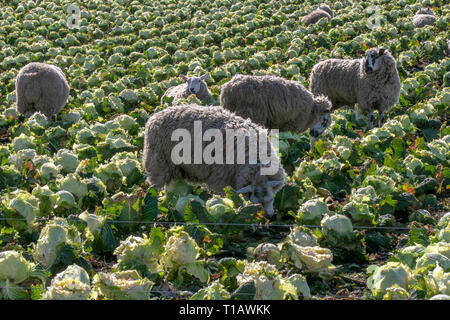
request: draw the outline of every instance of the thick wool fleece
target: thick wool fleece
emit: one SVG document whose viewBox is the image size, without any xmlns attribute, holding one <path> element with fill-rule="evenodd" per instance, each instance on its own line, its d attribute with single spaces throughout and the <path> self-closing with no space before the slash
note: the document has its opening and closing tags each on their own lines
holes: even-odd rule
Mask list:
<svg viewBox="0 0 450 320">
<path fill-rule="evenodd" d="M 379 57 L 381 64 L 381 68 L 375 72 L 367 73 L 364 70 L 365 58 L 359 59 L 329 59 L 321 62 L 314 66 L 310 75 L 310 89 L 313 94 L 322 94 L 327 96 L 331 101 L 334 109 L 338 108 L 345 105 L 353 105 L 357 103 L 360 113 L 376 111 L 383 112 L 389 111 L 399 100 L 401 84 L 396 66 L 396 62 L 390 53 L 386 52 L 383 56 Z"/>
<path fill-rule="evenodd" d="M 222 107 L 234 112 L 241 117 L 250 119 L 254 122 L 263 126 L 269 129 L 278 129 L 281 131 L 286 131 L 303 132 L 318 122 L 321 116 L 331 108 L 331 102 L 324 96 L 314 96 L 300 83 L 273 76 L 256 76 L 236 75 L 228 82 L 221 87 L 220 103 Z"/>
<path fill-rule="evenodd" d="M 149 182 L 158 187 L 170 184 L 172 181 L 183 180 L 194 183 L 205 183 L 209 189 L 221 193 L 225 187 L 230 186 L 236 190 L 249 185 L 260 185 L 272 181 L 285 181 L 285 172 L 280 161 L 272 147 L 265 129 L 220 107 L 191 105 L 180 105 L 167 108 L 151 116 L 146 124 L 144 141 L 143 162 Z M 201 120 L 203 134 L 208 129 L 214 128 L 221 130 L 224 144 L 223 164 L 173 164 L 171 155 L 173 149 L 180 141 L 171 141 L 173 131 L 177 129 L 186 129 L 191 135 L 191 163 L 194 161 L 194 123 Z M 226 139 L 225 135 L 226 129 L 240 129 L 247 132 L 252 129 L 259 133 L 264 135 L 268 150 L 278 159 L 276 173 L 272 175 L 260 175 L 261 163 L 249 164 L 248 158 L 249 152 L 248 142 L 245 146 L 246 159 L 244 164 L 226 164 Z M 234 155 L 236 158 L 237 144 L 237 139 L 234 139 Z M 202 142 L 202 150 L 205 150 L 205 146 L 212 142 Z M 284 184 L 280 184 L 274 192 L 278 191 Z"/>
<path fill-rule="evenodd" d="M 177 104 L 175 103 L 181 99 L 188 98 L 193 93 L 189 91 L 187 83 L 182 83 L 180 85 L 168 88 L 167 90 L 161 99 L 161 104 L 165 103 L 164 102 L 164 97 L 174 97 L 172 104 Z M 206 104 L 210 103 L 211 99 L 211 93 L 208 88 L 206 83 L 203 81 L 201 82 L 200 91 L 196 95 L 197 98 Z"/>
<path fill-rule="evenodd" d="M 326 18 L 329 20 L 331 20 L 332 16 L 326 11 L 322 9 L 316 9 L 304 17 L 302 18 L 301 22 L 306 26 L 317 23 L 320 19 L 325 18 Z"/>
<path fill-rule="evenodd" d="M 38 111 L 49 117 L 60 112 L 63 108 L 69 96 L 69 86 L 65 76 L 59 67 L 47 64 L 34 62 L 26 65 L 19 71 L 16 80 L 16 88 L 17 112 L 28 115 Z"/>
</svg>

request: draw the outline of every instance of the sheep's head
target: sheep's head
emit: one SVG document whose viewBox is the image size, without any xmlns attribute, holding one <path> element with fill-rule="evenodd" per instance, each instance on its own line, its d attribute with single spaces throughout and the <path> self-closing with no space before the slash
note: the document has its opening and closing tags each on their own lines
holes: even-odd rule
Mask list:
<svg viewBox="0 0 450 320">
<path fill-rule="evenodd" d="M 434 15 L 434 14 L 431 8 L 425 7 L 426 8 L 419 7 L 418 12 L 417 10 L 416 14 L 423 14 Z"/>
<path fill-rule="evenodd" d="M 202 84 L 204 85 L 204 82 L 203 82 L 207 75 L 208 74 L 205 74 L 199 77 L 189 77 L 189 78 L 183 75 L 180 76 L 180 78 L 184 80 L 187 84 L 187 86 L 186 90 L 191 94 L 196 94 L 200 92 Z"/>
<path fill-rule="evenodd" d="M 392 57 L 386 49 L 382 48 L 377 48 L 373 49 L 370 49 L 365 52 L 364 65 L 364 69 L 365 73 L 369 74 L 381 70 L 384 65 L 389 65 L 384 62 L 391 59 L 392 61 Z"/>
<path fill-rule="evenodd" d="M 318 121 L 310 128 L 310 135 L 315 138 L 317 137 L 330 126 L 331 122 L 332 122 L 331 117 L 331 107 L 332 107 L 331 103 L 327 97 L 323 95 L 314 97 L 314 110 L 317 114 Z"/>
<path fill-rule="evenodd" d="M 269 217 L 274 216 L 273 202 L 275 193 L 282 188 L 284 184 L 284 180 L 279 181 L 269 180 L 267 176 L 260 176 L 254 184 L 249 185 L 237 190 L 237 193 L 242 193 L 246 199 L 248 199 L 253 203 L 262 205 L 264 209 L 265 214 Z"/>
<path fill-rule="evenodd" d="M 332 10 L 331 6 L 324 4 L 319 4 L 318 9 L 322 10 L 326 12 L 333 18 L 334 16 L 334 14 Z"/>
</svg>

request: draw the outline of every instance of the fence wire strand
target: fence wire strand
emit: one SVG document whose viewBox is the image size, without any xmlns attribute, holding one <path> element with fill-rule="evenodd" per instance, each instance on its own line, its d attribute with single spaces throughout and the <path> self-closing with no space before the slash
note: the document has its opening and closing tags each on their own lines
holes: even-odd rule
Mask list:
<svg viewBox="0 0 450 320">
<path fill-rule="evenodd" d="M 223 226 L 240 226 L 244 227 L 269 228 L 279 228 L 292 228 L 296 226 L 300 226 L 310 228 L 322 228 L 322 225 L 294 224 L 264 223 L 231 223 L 209 222 L 199 222 L 177 221 L 149 221 L 127 220 L 105 220 L 105 223 L 120 224 L 144 224 L 167 225 L 200 225 Z M 354 229 L 369 230 L 410 230 L 410 227 L 392 226 L 353 226 Z M 24 218 L 9 218 L 1 217 L 0 221 L 29 221 Z M 33 221 L 40 222 L 47 222 L 52 220 L 38 218 Z M 75 222 L 80 220 L 66 219 L 66 221 L 71 222 Z"/>
<path fill-rule="evenodd" d="M 191 297 L 198 292 L 192 292 L 184 290 L 149 290 L 148 293 L 151 294 L 160 294 L 168 298 L 184 298 L 187 300 L 189 299 L 188 295 Z M 345 295 L 347 296 L 339 295 L 333 295 L 327 294 L 325 295 L 313 295 L 312 298 L 321 299 L 328 298 L 351 299 L 355 299 L 359 300 L 364 298 L 364 295 L 360 297 Z M 0 286 L 0 289 L 26 289 L 30 290 L 38 287 L 39 286 L 34 287 L 30 286 Z M 248 296 L 252 294 L 241 292 L 226 292 L 231 296 Z M 126 293 L 126 290 L 118 288 L 108 288 L 108 291 L 110 291 Z M 298 295 L 302 297 L 304 295 Z"/>
</svg>

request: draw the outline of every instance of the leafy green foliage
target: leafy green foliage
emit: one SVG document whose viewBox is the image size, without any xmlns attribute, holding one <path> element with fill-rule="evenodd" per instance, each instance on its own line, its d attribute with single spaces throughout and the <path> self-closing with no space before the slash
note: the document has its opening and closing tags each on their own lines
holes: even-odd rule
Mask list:
<svg viewBox="0 0 450 320">
<path fill-rule="evenodd" d="M 447 50 L 449 12 L 443 0 L 428 1 L 437 17 L 436 25 L 415 29 L 410 19 L 421 4 L 417 1 L 346 1 L 333 3 L 334 18 L 305 27 L 300 18 L 317 7 L 317 3 L 292 1 L 138 1 L 112 0 L 107 2 L 91 1 L 80 3 L 80 27 L 71 29 L 67 24 L 69 0 L 12 1 L 3 5 L 0 20 L 0 90 L 0 251 L 16 251 L 37 264 L 27 279 L 17 284 L 0 277 L 1 299 L 83 298 L 106 299 L 154 297 L 150 287 L 167 288 L 172 294 L 154 294 L 162 297 L 204 299 L 321 298 L 348 286 L 346 273 L 308 272 L 319 265 L 342 264 L 344 270 L 361 269 L 368 263 L 377 263 L 367 271 L 366 297 L 389 299 L 427 299 L 448 294 L 447 244 L 450 238 L 449 224 L 439 217 L 449 210 L 448 195 L 450 188 L 450 129 L 448 125 L 450 66 Z M 280 132 L 278 153 L 288 176 L 286 184 L 274 197 L 275 222 L 264 217 L 261 205 L 250 203 L 230 188 L 217 195 L 204 188 L 179 182 L 160 190 L 148 185 L 142 163 L 145 124 L 152 114 L 173 104 L 173 98 L 161 98 L 169 87 L 180 84 L 179 75 L 195 76 L 210 73 L 206 81 L 212 93 L 214 106 L 219 104 L 220 86 L 237 74 L 276 75 L 308 85 L 310 71 L 317 62 L 330 58 L 355 58 L 370 47 L 384 47 L 395 57 L 402 84 L 399 102 L 387 114 L 383 127 L 366 130 L 368 119 L 349 106 L 332 111 L 332 125 L 314 142 L 307 133 Z M 49 120 L 38 112 L 26 118 L 16 112 L 15 78 L 21 67 L 34 60 L 60 66 L 70 85 L 70 98 L 61 113 Z M 244 283 L 239 283 L 247 263 L 271 261 L 275 269 Z M 371 5 L 379 6 L 382 26 L 372 29 L 367 26 Z M 323 217 L 341 216 L 352 229 L 326 225 L 319 227 Z M 285 224 L 316 225 L 289 232 Z M 185 241 L 167 241 L 183 231 Z M 67 278 L 76 282 L 74 289 L 65 286 Z M 359 295 L 364 286 L 353 281 Z"/>
</svg>

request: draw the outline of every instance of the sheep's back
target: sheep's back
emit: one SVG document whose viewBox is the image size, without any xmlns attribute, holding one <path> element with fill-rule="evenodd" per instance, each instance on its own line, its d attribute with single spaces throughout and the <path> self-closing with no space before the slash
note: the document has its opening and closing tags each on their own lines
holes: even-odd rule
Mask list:
<svg viewBox="0 0 450 320">
<path fill-rule="evenodd" d="M 30 63 L 21 69 L 17 76 L 16 83 L 18 94 L 23 96 L 29 102 L 37 102 L 42 96 L 46 96 L 52 98 L 52 100 L 60 100 L 55 102 L 60 105 L 64 103 L 67 99 L 69 94 L 69 87 L 66 79 L 61 69 L 55 66 L 42 63 Z"/>
<path fill-rule="evenodd" d="M 417 27 L 423 27 L 427 25 L 432 25 L 435 23 L 436 19 L 437 18 L 433 15 L 425 14 L 418 14 L 414 16 L 413 17 L 413 24 Z"/>
<path fill-rule="evenodd" d="M 202 134 L 208 129 L 217 129 L 222 132 L 223 140 L 223 144 L 227 141 L 224 135 L 226 129 L 241 129 L 246 130 L 251 128 L 258 132 L 265 132 L 264 129 L 251 122 L 240 117 L 222 108 L 210 106 L 205 107 L 194 105 L 180 105 L 175 107 L 170 107 L 153 115 L 147 122 L 145 129 L 144 154 L 144 163 L 150 154 L 159 153 L 166 164 L 172 164 L 172 175 L 192 182 L 204 182 L 208 184 L 211 189 L 219 191 L 228 185 L 234 186 L 236 178 L 246 165 L 240 164 L 180 164 L 176 166 L 172 163 L 171 154 L 173 149 L 180 141 L 171 141 L 171 136 L 175 129 L 184 129 L 189 132 L 191 139 L 191 161 L 194 161 L 194 121 L 201 121 L 202 127 Z M 202 141 L 202 150 L 212 142 L 206 141 Z M 226 148 L 223 148 L 223 161 L 226 162 Z M 248 155 L 248 147 L 246 144 L 245 149 L 246 155 Z M 236 141 L 234 147 L 236 153 Z M 152 164 L 147 167 L 150 167 L 156 164 Z"/>
<path fill-rule="evenodd" d="M 327 18 L 329 20 L 331 19 L 331 15 L 325 11 L 321 9 L 316 9 L 310 13 L 301 20 L 301 22 L 305 24 L 306 26 L 310 24 L 314 24 L 318 22 L 319 20 L 323 18 Z"/>
<path fill-rule="evenodd" d="M 319 63 L 312 68 L 310 79 L 310 91 L 315 95 L 323 94 L 329 98 L 332 103 L 334 108 L 348 104 L 357 103 L 357 97 L 358 83 L 360 68 L 360 59 L 354 59 L 348 60 L 340 59 L 329 59 Z"/>
<path fill-rule="evenodd" d="M 303 112 L 307 113 L 313 102 L 312 94 L 304 87 L 299 83 L 281 78 L 270 76 L 240 76 L 233 79 L 222 87 L 221 98 L 221 106 L 232 111 L 244 118 L 249 118 L 254 122 L 269 128 L 282 129 L 283 125 L 292 120 L 295 115 L 299 112 Z"/>
<path fill-rule="evenodd" d="M 186 88 L 187 84 L 186 83 L 182 83 L 182 84 L 172 87 L 168 88 L 166 92 L 165 91 L 165 96 L 169 97 L 178 98 L 183 98 L 187 97 L 187 93 Z"/>
</svg>

